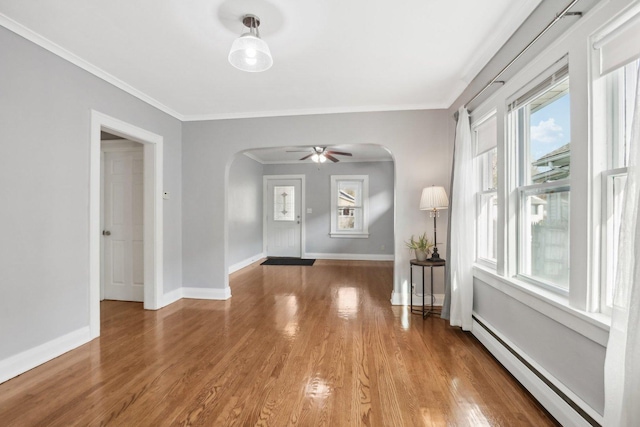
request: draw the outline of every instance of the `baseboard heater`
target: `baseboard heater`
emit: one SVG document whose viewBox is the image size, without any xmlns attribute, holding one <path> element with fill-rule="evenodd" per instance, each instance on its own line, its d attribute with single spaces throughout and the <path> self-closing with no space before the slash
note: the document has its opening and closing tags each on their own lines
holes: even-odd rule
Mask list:
<svg viewBox="0 0 640 427">
<path fill-rule="evenodd" d="M 591 426 L 598 427 L 602 427 L 600 423 L 591 416 L 578 405 L 543 374 L 533 366 L 514 349 L 500 337 L 480 319 L 474 315 L 472 317 L 475 322 L 479 325 L 495 340 L 502 346 L 522 364 L 560 398 Z"/>
</svg>

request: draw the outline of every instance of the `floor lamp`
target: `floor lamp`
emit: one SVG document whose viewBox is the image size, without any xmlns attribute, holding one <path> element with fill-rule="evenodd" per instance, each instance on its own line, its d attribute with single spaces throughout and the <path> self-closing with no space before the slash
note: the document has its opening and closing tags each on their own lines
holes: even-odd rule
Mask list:
<svg viewBox="0 0 640 427">
<path fill-rule="evenodd" d="M 431 186 L 423 189 L 420 202 L 420 210 L 426 210 L 430 211 L 430 216 L 432 216 L 434 220 L 434 248 L 432 256 L 429 260 L 434 261 L 440 261 L 441 259 L 438 253 L 437 244 L 437 234 L 436 219 L 439 215 L 439 210 L 447 209 L 449 201 L 446 192 L 444 188 L 440 186 Z"/>
</svg>

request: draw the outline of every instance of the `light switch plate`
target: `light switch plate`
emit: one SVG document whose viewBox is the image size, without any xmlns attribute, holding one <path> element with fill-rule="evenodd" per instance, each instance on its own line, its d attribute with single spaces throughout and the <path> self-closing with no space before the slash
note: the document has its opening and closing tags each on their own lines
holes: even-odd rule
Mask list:
<svg viewBox="0 0 640 427">
<path fill-rule="evenodd" d="M 306 211 L 307 214 L 311 214 L 312 212 L 312 208 L 307 208 Z"/>
</svg>

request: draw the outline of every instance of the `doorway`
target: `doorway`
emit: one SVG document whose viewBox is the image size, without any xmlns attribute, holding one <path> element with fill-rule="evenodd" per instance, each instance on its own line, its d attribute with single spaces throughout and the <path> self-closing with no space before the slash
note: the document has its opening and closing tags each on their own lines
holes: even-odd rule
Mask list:
<svg viewBox="0 0 640 427">
<path fill-rule="evenodd" d="M 101 135 L 102 131 L 142 144 L 144 161 L 143 168 L 144 183 L 143 188 L 143 254 L 144 264 L 143 275 L 144 279 L 143 292 L 144 308 L 154 310 L 162 307 L 163 291 L 163 221 L 162 217 L 163 207 L 162 202 L 163 162 L 163 137 L 120 120 L 92 110 L 91 116 L 90 164 L 89 210 L 89 317 L 90 335 L 92 339 L 100 336 L 100 280 L 102 263 L 100 250 L 102 234 L 101 223 L 102 204 L 101 199 Z"/>
<path fill-rule="evenodd" d="M 302 212 L 305 204 L 304 197 L 304 175 L 273 175 L 263 177 L 263 202 L 264 212 L 263 219 L 264 223 L 263 230 L 264 253 L 269 257 L 290 257 L 299 258 L 303 257 L 304 237 L 304 228 Z"/>
</svg>

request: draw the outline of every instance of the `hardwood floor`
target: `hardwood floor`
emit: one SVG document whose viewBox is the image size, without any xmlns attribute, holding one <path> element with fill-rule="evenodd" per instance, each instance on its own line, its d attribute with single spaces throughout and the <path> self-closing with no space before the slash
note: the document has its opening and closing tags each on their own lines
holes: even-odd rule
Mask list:
<svg viewBox="0 0 640 427">
<path fill-rule="evenodd" d="M 232 299 L 225 301 L 181 300 L 159 311 L 144 311 L 139 303 L 106 301 L 101 304 L 102 337 L 0 385 L 0 426 L 120 425 L 125 426 L 201 425 L 210 426 L 352 426 L 540 426 L 557 425 L 471 335 L 447 326 L 444 320 L 409 314 L 406 308 L 390 306 L 393 268 L 390 262 L 317 261 L 313 267 L 251 266 L 231 276 Z"/>
</svg>

